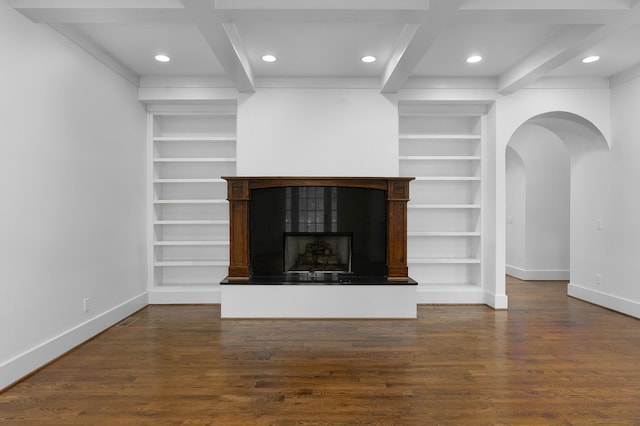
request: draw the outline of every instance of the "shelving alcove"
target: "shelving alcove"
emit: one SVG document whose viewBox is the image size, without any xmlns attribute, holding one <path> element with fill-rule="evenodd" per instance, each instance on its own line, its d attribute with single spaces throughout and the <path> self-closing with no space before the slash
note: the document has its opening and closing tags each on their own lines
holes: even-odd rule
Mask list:
<svg viewBox="0 0 640 426">
<path fill-rule="evenodd" d="M 486 127 L 486 109 L 484 105 L 441 104 L 422 102 L 400 102 L 399 107 L 399 170 L 401 176 L 417 176 L 411 187 L 412 198 L 408 205 L 408 261 L 409 273 L 418 283 L 418 303 L 484 303 L 484 296 L 482 278 L 482 198 L 483 172 L 482 168 Z"/>
<path fill-rule="evenodd" d="M 228 203 L 226 199 L 226 182 L 220 177 L 236 173 L 236 103 L 205 106 L 175 107 L 149 106 L 148 123 L 149 236 L 149 303 L 219 303 L 219 282 L 226 274 L 229 263 L 229 230 Z"/>
</svg>

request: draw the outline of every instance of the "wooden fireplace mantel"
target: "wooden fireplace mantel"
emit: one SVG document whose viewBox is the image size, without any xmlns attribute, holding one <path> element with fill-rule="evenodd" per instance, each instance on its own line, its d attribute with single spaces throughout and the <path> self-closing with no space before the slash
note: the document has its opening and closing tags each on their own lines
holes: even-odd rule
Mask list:
<svg viewBox="0 0 640 426">
<path fill-rule="evenodd" d="M 250 210 L 251 190 L 256 189 L 295 186 L 327 186 L 352 187 L 383 190 L 386 194 L 387 204 L 387 260 L 388 280 L 408 280 L 407 251 L 407 203 L 409 199 L 409 183 L 414 177 L 301 177 L 279 176 L 248 177 L 242 176 L 221 177 L 227 181 L 227 198 L 229 202 L 230 234 L 230 263 L 227 280 L 232 281 L 238 281 L 249 280 L 250 272 L 250 253 L 249 246 Z"/>
</svg>

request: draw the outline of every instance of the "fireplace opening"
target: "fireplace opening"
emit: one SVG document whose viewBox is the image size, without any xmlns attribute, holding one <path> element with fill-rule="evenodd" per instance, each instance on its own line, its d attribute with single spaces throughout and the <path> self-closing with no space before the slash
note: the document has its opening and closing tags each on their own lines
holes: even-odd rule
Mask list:
<svg viewBox="0 0 640 426">
<path fill-rule="evenodd" d="M 351 273 L 351 249 L 352 233 L 284 233 L 284 274 L 295 273 Z"/>
<path fill-rule="evenodd" d="M 285 282 L 308 281 L 328 281 L 363 277 L 387 277 L 387 248 L 387 203 L 385 191 L 379 189 L 329 186 L 284 186 L 252 189 L 249 207 L 249 273 L 252 280 L 274 277 Z M 313 260 L 298 261 L 305 258 Z"/>
</svg>

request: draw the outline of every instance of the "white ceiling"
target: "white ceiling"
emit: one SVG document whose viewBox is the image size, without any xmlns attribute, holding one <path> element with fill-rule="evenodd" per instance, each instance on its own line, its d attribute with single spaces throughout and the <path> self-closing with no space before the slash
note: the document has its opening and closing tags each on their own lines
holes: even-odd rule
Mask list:
<svg viewBox="0 0 640 426">
<path fill-rule="evenodd" d="M 49 24 L 135 83 L 146 76 L 185 77 L 223 77 L 241 91 L 250 93 L 265 79 L 285 78 L 290 79 L 357 78 L 375 79 L 383 92 L 396 92 L 414 78 L 494 78 L 499 92 L 508 93 L 547 77 L 612 78 L 640 71 L 640 0 L 54 0 L 8 0 L 14 8 L 36 22 Z M 467 64 L 464 59 L 471 54 L 479 54 L 485 59 L 477 64 Z M 156 53 L 166 53 L 173 59 L 168 63 L 158 63 L 153 58 Z M 602 60 L 592 64 L 580 63 L 583 56 L 597 54 Z M 267 52 L 278 57 L 276 63 L 265 63 L 259 58 Z M 359 59 L 365 55 L 375 55 L 378 61 L 365 65 Z"/>
</svg>

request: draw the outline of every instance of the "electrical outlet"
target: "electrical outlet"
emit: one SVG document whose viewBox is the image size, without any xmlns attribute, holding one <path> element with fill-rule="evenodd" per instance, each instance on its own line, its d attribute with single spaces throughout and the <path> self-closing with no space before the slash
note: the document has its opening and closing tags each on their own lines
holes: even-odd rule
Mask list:
<svg viewBox="0 0 640 426">
<path fill-rule="evenodd" d="M 83 301 L 83 312 L 88 312 L 90 309 L 90 298 L 84 298 Z"/>
<path fill-rule="evenodd" d="M 595 274 L 595 282 L 598 286 L 599 285 L 602 283 L 602 278 L 601 274 Z"/>
<path fill-rule="evenodd" d="M 602 219 L 598 219 L 597 221 L 596 219 L 596 230 L 603 230 L 603 223 Z"/>
</svg>

